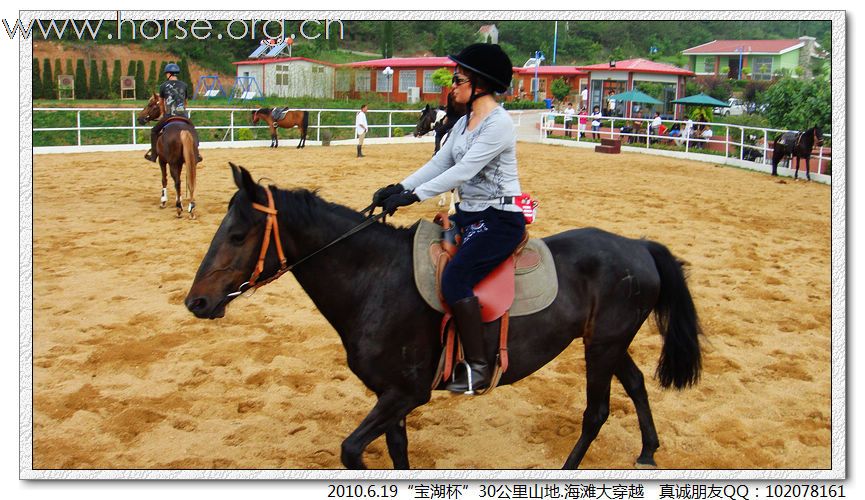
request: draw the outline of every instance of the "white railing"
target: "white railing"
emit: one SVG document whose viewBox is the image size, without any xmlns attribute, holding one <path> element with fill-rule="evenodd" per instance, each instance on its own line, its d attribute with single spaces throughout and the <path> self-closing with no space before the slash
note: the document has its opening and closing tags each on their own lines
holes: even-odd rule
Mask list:
<svg viewBox="0 0 865 500">
<path fill-rule="evenodd" d="M 137 117 L 140 112 L 139 108 L 33 108 L 34 115 L 40 112 L 76 112 L 76 127 L 41 127 L 32 129 L 34 133 L 41 132 L 45 133 L 71 131 L 76 132 L 76 146 L 82 146 L 82 131 L 115 130 L 131 130 L 131 141 L 125 144 L 137 144 L 137 130 L 150 130 L 155 123 L 141 125 L 137 124 Z M 228 125 L 196 125 L 196 129 L 200 130 L 215 129 L 227 129 L 223 141 L 233 142 L 238 140 L 235 133 L 236 129 L 268 129 L 267 125 L 251 125 L 251 113 L 255 109 L 247 108 L 187 108 L 190 119 L 194 119 L 195 112 L 223 112 L 228 114 Z M 301 110 L 310 112 L 310 129 L 315 129 L 315 140 L 320 141 L 321 129 L 355 129 L 354 118 L 358 109 L 307 108 Z M 393 129 L 415 128 L 417 115 L 422 110 L 367 110 L 368 113 L 388 115 L 388 124 L 371 124 L 367 126 L 371 129 L 387 128 L 387 138 L 393 137 Z M 81 114 L 90 112 L 128 112 L 130 116 L 130 125 L 90 126 L 81 126 Z M 348 115 L 343 124 L 321 124 L 322 113 L 344 113 Z M 411 114 L 416 120 L 412 123 L 394 123 L 394 114 L 400 115 Z M 234 116 L 238 113 L 244 114 L 249 123 L 237 123 Z M 356 132 L 352 136 L 356 138 Z"/>
<path fill-rule="evenodd" d="M 628 145 L 649 148 L 657 146 L 660 140 L 679 147 L 684 146 L 684 152 L 707 152 L 710 144 L 718 144 L 717 154 L 723 150 L 724 158 L 736 158 L 745 161 L 746 151 L 750 152 L 747 160 L 771 166 L 772 142 L 777 134 L 796 131 L 754 127 L 722 123 L 693 122 L 692 134 L 688 137 L 672 137 L 668 135 L 652 134 L 650 126 L 652 119 L 602 116 L 600 122 L 609 122 L 609 126 L 597 131 L 592 131 L 591 124 L 594 119 L 590 116 L 571 115 L 570 127 L 566 129 L 563 124 L 555 124 L 555 117 L 565 117 L 563 113 L 554 113 L 546 112 L 541 115 L 540 134 L 542 140 L 554 131 L 570 133 L 577 142 L 586 140 L 580 136 L 579 125 L 580 118 L 586 118 L 584 134 L 593 138 L 628 138 Z M 817 162 L 816 173 L 821 174 L 827 171 L 831 156 L 831 146 L 818 146 L 816 158 Z M 704 127 L 724 128 L 724 134 L 720 136 L 701 137 L 697 131 Z M 642 123 L 641 132 L 623 132 L 622 128 L 629 123 Z M 672 124 L 679 124 L 683 133 L 687 122 L 678 120 L 664 120 L 663 123 L 669 132 Z M 831 134 L 823 134 L 824 144 L 831 141 Z M 739 154 L 730 155 L 736 147 Z"/>
</svg>

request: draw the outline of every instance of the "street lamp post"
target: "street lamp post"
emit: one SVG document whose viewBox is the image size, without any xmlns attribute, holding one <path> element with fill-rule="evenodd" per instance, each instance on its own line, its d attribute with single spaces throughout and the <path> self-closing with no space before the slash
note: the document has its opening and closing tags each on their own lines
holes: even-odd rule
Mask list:
<svg viewBox="0 0 865 500">
<path fill-rule="evenodd" d="M 539 85 L 538 72 L 539 67 L 541 62 L 545 59 L 543 53 L 540 51 L 535 51 L 535 69 L 534 86 L 533 84 L 534 90 L 534 102 L 538 102 Z"/>
<path fill-rule="evenodd" d="M 390 98 L 390 96 L 392 88 L 392 83 L 391 79 L 393 74 L 394 74 L 394 70 L 389 66 L 388 66 L 383 70 L 383 74 L 387 77 L 388 85 L 387 101 L 389 104 Z"/>
</svg>

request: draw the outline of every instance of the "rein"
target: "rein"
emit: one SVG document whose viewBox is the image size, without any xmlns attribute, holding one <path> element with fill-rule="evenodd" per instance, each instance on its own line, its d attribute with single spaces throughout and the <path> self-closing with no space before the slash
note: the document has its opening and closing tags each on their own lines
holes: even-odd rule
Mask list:
<svg viewBox="0 0 865 500">
<path fill-rule="evenodd" d="M 265 188 L 268 200 L 267 206 L 252 202 L 253 208 L 266 214 L 267 218 L 263 242 L 258 261 L 249 280 L 241 284 L 236 292 L 230 293 L 226 297 L 234 297 L 263 286 L 277 279 L 297 266 L 323 251 L 374 223 L 386 216 L 386 211 L 373 216 L 374 204 L 368 207 L 361 212 L 369 210 L 370 214 L 367 219 L 339 237 L 308 255 L 289 265 L 283 251 L 279 233 L 279 227 L 277 218 L 278 214 L 270 187 Z M 264 269 L 264 262 L 270 243 L 272 233 L 280 263 L 280 269 L 272 276 L 260 282 L 256 281 Z"/>
</svg>

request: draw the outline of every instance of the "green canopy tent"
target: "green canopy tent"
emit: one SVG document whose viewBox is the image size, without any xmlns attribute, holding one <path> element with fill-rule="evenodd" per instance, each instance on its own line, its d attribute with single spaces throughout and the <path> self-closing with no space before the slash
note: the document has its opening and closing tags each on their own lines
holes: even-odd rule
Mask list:
<svg viewBox="0 0 865 500">
<path fill-rule="evenodd" d="M 655 105 L 658 104 L 664 104 L 660 101 L 652 97 L 637 89 L 633 89 L 628 91 L 611 96 L 608 98 L 620 101 L 625 101 L 630 103 L 651 104 Z M 631 111 L 631 105 L 629 104 L 626 108 L 627 112 L 626 114 L 630 119 Z"/>
<path fill-rule="evenodd" d="M 701 106 L 724 107 L 730 107 L 729 103 L 721 101 L 703 93 L 694 95 L 671 101 L 673 104 L 694 105 Z"/>
</svg>

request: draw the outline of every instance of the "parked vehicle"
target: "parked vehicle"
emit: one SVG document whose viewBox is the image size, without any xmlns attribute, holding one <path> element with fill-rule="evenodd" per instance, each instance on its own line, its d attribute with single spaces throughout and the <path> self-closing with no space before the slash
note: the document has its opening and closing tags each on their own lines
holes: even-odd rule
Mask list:
<svg viewBox="0 0 865 500">
<path fill-rule="evenodd" d="M 730 106 L 726 108 L 722 107 L 718 107 L 714 108 L 713 112 L 715 115 L 730 116 L 739 116 L 748 113 L 747 107 L 740 99 L 736 98 L 731 98 L 727 101 Z"/>
</svg>

